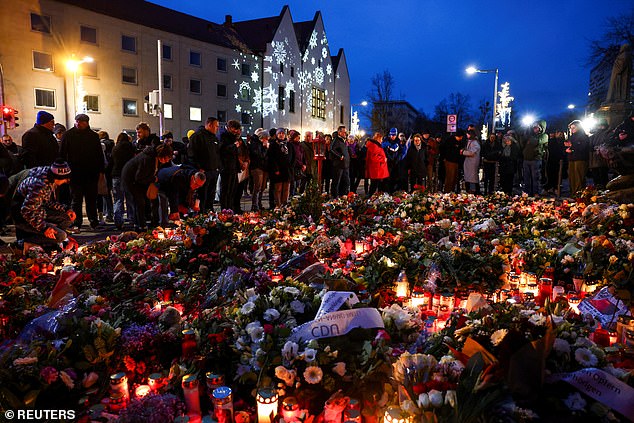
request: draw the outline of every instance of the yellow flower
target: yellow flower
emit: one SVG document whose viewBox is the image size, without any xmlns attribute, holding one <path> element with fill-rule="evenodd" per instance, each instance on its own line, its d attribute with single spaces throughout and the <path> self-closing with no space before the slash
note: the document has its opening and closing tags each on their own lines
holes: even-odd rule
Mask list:
<svg viewBox="0 0 634 423">
<path fill-rule="evenodd" d="M 612 255 L 609 257 L 609 261 L 610 265 L 612 265 L 618 261 L 618 257 L 614 255 Z"/>
</svg>

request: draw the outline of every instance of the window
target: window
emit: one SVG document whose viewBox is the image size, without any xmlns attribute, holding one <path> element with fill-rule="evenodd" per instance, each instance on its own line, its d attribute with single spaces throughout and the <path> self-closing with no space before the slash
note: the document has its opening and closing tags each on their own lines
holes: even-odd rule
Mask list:
<svg viewBox="0 0 634 423">
<path fill-rule="evenodd" d="M 217 96 L 220 97 L 226 97 L 227 95 L 227 89 L 226 85 L 222 84 L 217 84 Z"/>
<path fill-rule="evenodd" d="M 126 116 L 138 116 L 137 104 L 136 100 L 127 99 L 123 99 L 123 115 Z"/>
<path fill-rule="evenodd" d="M 136 37 L 123 35 L 122 36 L 121 40 L 122 50 L 130 52 L 136 53 L 137 49 L 136 42 L 137 42 Z"/>
<path fill-rule="evenodd" d="M 289 93 L 289 112 L 294 113 L 295 113 L 295 92 L 294 90 L 290 90 Z"/>
<path fill-rule="evenodd" d="M 96 61 L 93 60 L 92 62 L 85 62 L 81 64 L 81 73 L 83 76 L 95 78 L 98 76 L 97 73 L 97 65 Z"/>
<path fill-rule="evenodd" d="M 242 113 L 241 114 L 241 123 L 244 125 L 250 125 L 251 123 L 250 118 L 250 114 L 245 112 L 244 112 Z"/>
<path fill-rule="evenodd" d="M 132 84 L 137 84 L 137 72 L 136 68 L 122 67 L 122 81 L 123 83 Z"/>
<path fill-rule="evenodd" d="M 278 110 L 284 110 L 284 101 L 285 87 L 281 86 L 279 86 L 278 89 Z"/>
<path fill-rule="evenodd" d="M 54 71 L 53 64 L 53 58 L 51 54 L 41 52 L 33 51 L 33 69 L 48 71 Z"/>
<path fill-rule="evenodd" d="M 162 58 L 165 60 L 171 61 L 172 59 L 172 47 L 169 45 L 163 44 L 162 47 Z"/>
<path fill-rule="evenodd" d="M 290 68 L 290 76 L 292 77 L 296 76 L 294 74 L 294 68 L 292 65 Z"/>
<path fill-rule="evenodd" d="M 168 74 L 164 74 L 163 77 L 163 88 L 165 89 L 172 90 L 172 76 Z"/>
<path fill-rule="evenodd" d="M 241 74 L 244 76 L 250 76 L 251 73 L 249 64 L 243 63 L 241 66 Z"/>
<path fill-rule="evenodd" d="M 172 119 L 173 117 L 173 105 L 169 103 L 164 103 L 163 110 L 163 114 L 164 118 L 168 119 Z"/>
<path fill-rule="evenodd" d="M 48 108 L 53 109 L 56 107 L 55 100 L 55 91 L 51 89 L 35 88 L 35 108 Z"/>
<path fill-rule="evenodd" d="M 225 123 L 227 121 L 226 112 L 227 111 L 218 110 L 217 113 L 217 119 L 221 122 Z"/>
<path fill-rule="evenodd" d="M 81 25 L 83 26 L 80 26 L 80 38 L 82 42 L 93 44 L 97 44 L 97 32 L 96 28 L 89 27 L 85 26 Z"/>
<path fill-rule="evenodd" d="M 227 72 L 227 62 L 225 58 L 217 58 L 217 70 L 223 72 Z"/>
<path fill-rule="evenodd" d="M 31 30 L 46 33 L 51 33 L 51 17 L 32 13 L 30 14 L 31 26 Z"/>
<path fill-rule="evenodd" d="M 324 119 L 325 121 L 325 91 L 321 89 L 316 87 L 312 87 L 312 111 L 311 115 L 313 118 Z"/>
<path fill-rule="evenodd" d="M 194 51 L 190 51 L 189 65 L 196 66 L 200 67 L 202 64 L 201 53 L 199 52 Z"/>
<path fill-rule="evenodd" d="M 199 107 L 194 107 L 190 106 L 189 111 L 189 117 L 190 121 L 202 121 L 202 109 Z"/>
<path fill-rule="evenodd" d="M 344 124 L 344 106 L 342 106 L 344 105 L 340 106 L 340 124 Z"/>
<path fill-rule="evenodd" d="M 99 97 L 96 95 L 85 95 L 83 99 L 84 104 L 86 112 L 99 112 Z"/>
<path fill-rule="evenodd" d="M 284 64 L 282 63 L 280 63 L 280 73 L 283 74 L 284 72 Z"/>
<path fill-rule="evenodd" d="M 190 79 L 190 92 L 193 93 L 197 94 L 201 94 L 202 89 L 201 88 L 201 81 L 196 79 Z"/>
<path fill-rule="evenodd" d="M 247 86 L 243 86 L 240 91 L 240 100 L 244 101 L 248 101 L 251 99 L 250 96 L 250 87 Z"/>
</svg>

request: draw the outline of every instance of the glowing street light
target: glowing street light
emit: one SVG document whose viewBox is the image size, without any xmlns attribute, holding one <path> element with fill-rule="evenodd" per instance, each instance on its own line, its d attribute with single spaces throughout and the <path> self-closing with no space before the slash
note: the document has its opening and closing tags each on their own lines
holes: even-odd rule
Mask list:
<svg viewBox="0 0 634 423">
<path fill-rule="evenodd" d="M 93 58 L 89 56 L 85 56 L 83 59 L 79 60 L 75 59 L 74 56 L 66 61 L 66 67 L 68 71 L 72 72 L 73 78 L 73 107 L 75 114 L 78 113 L 77 102 L 77 87 L 76 89 L 77 81 L 77 73 L 82 63 L 90 63 L 95 62 Z"/>
<path fill-rule="evenodd" d="M 574 104 L 570 104 L 566 107 L 571 110 L 575 109 L 575 105 Z"/>
<path fill-rule="evenodd" d="M 523 126 L 527 126 L 527 127 L 534 123 L 536 119 L 534 115 L 528 114 L 523 117 L 521 121 Z"/>
<path fill-rule="evenodd" d="M 474 66 L 470 66 L 464 70 L 467 74 L 472 75 L 476 73 L 495 73 L 494 93 L 494 97 L 492 115 L 492 120 L 491 133 L 494 133 L 495 129 L 495 124 L 497 112 L 497 102 L 498 80 L 499 70 L 498 68 L 492 69 L 479 69 Z"/>
</svg>

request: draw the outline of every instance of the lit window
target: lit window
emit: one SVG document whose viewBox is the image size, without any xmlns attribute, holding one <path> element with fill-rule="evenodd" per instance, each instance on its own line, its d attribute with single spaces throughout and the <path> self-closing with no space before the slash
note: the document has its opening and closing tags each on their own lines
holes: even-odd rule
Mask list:
<svg viewBox="0 0 634 423">
<path fill-rule="evenodd" d="M 325 91 L 321 89 L 316 87 L 312 87 L 312 108 L 311 117 L 325 120 Z"/>
<path fill-rule="evenodd" d="M 85 110 L 88 112 L 99 112 L 99 97 L 96 95 L 85 95 L 83 99 L 83 100 L 85 106 Z"/>
<path fill-rule="evenodd" d="M 55 100 L 55 91 L 51 89 L 35 88 L 35 108 L 48 108 L 53 109 L 56 107 Z"/>
<path fill-rule="evenodd" d="M 123 115 L 126 116 L 138 116 L 137 101 L 135 100 L 127 99 L 123 99 Z"/>
<path fill-rule="evenodd" d="M 189 112 L 189 120 L 192 121 L 198 121 L 198 122 L 202 121 L 202 109 L 199 107 L 191 107 L 190 105 Z"/>
<path fill-rule="evenodd" d="M 50 71 L 54 71 L 53 64 L 53 58 L 51 54 L 41 52 L 33 51 L 33 68 L 39 70 Z"/>
<path fill-rule="evenodd" d="M 163 112 L 163 114 L 164 118 L 168 119 L 172 119 L 173 117 L 173 105 L 169 103 L 164 103 Z"/>
</svg>

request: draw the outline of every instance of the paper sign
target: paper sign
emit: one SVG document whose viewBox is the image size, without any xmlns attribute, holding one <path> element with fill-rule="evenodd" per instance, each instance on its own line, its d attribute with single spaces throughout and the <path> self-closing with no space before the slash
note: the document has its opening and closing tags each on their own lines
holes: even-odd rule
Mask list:
<svg viewBox="0 0 634 423">
<path fill-rule="evenodd" d="M 298 342 L 304 340 L 318 339 L 344 335 L 345 334 L 356 328 L 383 328 L 384 324 L 380 314 L 377 309 L 371 308 L 356 309 L 332 312 L 328 313 L 321 317 L 310 322 L 308 322 L 294 329 L 289 338 L 292 342 Z"/>
<path fill-rule="evenodd" d="M 351 292 L 339 291 L 327 291 L 322 300 L 322 302 L 319 309 L 316 314 L 316 319 L 321 317 L 326 314 L 331 312 L 338 311 L 343 304 L 347 302 L 349 306 L 353 306 L 355 304 L 359 302 L 358 298 L 355 293 Z"/>
<path fill-rule="evenodd" d="M 607 327 L 618 320 L 618 316 L 628 314 L 629 310 L 626 304 L 621 300 L 613 296 L 606 286 L 593 296 L 585 299 L 579 304 L 578 309 L 580 314 L 590 314 L 598 320 L 600 321 L 603 327 Z"/>
</svg>

